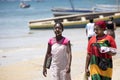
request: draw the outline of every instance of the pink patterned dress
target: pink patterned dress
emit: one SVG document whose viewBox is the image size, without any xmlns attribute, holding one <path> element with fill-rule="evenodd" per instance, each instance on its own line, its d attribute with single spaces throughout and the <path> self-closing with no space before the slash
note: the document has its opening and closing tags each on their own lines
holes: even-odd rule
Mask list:
<svg viewBox="0 0 120 80">
<path fill-rule="evenodd" d="M 67 51 L 67 47 L 69 40 L 68 39 L 64 37 L 58 42 L 57 42 L 55 37 L 54 37 L 50 39 L 48 43 L 51 45 L 51 51 L 52 57 L 52 61 L 50 69 L 51 70 L 52 80 L 71 80 L 71 78 L 70 73 L 66 73 L 66 67 L 68 62 L 67 55 L 68 54 Z"/>
</svg>

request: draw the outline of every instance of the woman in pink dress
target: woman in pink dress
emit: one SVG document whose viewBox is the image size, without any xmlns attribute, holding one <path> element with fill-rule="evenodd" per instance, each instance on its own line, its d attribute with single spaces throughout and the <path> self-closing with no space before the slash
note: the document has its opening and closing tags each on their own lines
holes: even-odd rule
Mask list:
<svg viewBox="0 0 120 80">
<path fill-rule="evenodd" d="M 47 72 L 47 70 L 45 66 L 47 62 L 48 57 L 51 56 L 52 56 L 52 60 L 50 68 L 52 77 L 52 80 L 71 80 L 70 69 L 71 71 L 71 62 L 72 58 L 71 49 L 70 40 L 69 40 L 65 37 L 62 36 L 62 33 L 64 29 L 63 28 L 63 24 L 58 22 L 54 25 L 54 26 L 53 30 L 54 28 L 55 37 L 51 37 L 53 38 L 49 39 L 48 44 L 48 46 L 44 62 L 43 69 L 43 74 L 46 78 Z"/>
</svg>

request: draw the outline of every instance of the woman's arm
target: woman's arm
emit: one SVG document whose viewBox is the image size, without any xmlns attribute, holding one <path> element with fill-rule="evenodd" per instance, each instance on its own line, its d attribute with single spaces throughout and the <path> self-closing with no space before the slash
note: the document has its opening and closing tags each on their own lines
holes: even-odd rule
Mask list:
<svg viewBox="0 0 120 80">
<path fill-rule="evenodd" d="M 110 51 L 111 52 L 108 52 L 109 55 L 114 56 L 117 54 L 115 53 L 114 53 Z"/>
<path fill-rule="evenodd" d="M 116 50 L 118 49 L 110 47 L 109 48 L 109 52 L 107 52 L 108 54 L 112 56 L 116 55 L 117 51 Z"/>
<path fill-rule="evenodd" d="M 67 46 L 68 58 L 68 63 L 66 69 L 68 70 L 65 72 L 70 73 L 71 66 L 72 56 L 71 47 L 70 40 Z"/>
<path fill-rule="evenodd" d="M 86 57 L 86 58 L 85 71 L 87 76 L 91 75 L 90 74 L 89 71 L 88 67 L 89 69 L 90 59 L 91 57 L 88 53 Z"/>
<path fill-rule="evenodd" d="M 43 68 L 43 74 L 46 78 L 47 72 L 47 70 L 45 66 L 47 61 L 47 59 L 51 54 L 51 46 L 52 45 L 48 44 L 47 50 L 44 61 Z"/>
</svg>

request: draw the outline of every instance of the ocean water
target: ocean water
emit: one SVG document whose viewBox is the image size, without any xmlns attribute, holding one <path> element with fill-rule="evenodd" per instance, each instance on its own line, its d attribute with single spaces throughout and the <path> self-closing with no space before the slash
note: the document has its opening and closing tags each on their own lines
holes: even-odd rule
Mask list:
<svg viewBox="0 0 120 80">
<path fill-rule="evenodd" d="M 32 20 L 48 18 L 53 17 L 53 15 L 51 11 L 51 8 L 58 7 L 71 7 L 70 4 L 69 0 L 41 0 L 40 2 L 34 1 L 25 1 L 32 6 L 29 8 L 23 9 L 19 7 L 20 1 L 16 0 L 17 1 L 6 1 L 0 0 L 0 65 L 5 64 L 7 64 L 10 60 L 15 61 L 24 60 L 30 58 L 32 58 L 32 56 L 39 56 L 40 54 L 44 54 L 45 52 L 48 39 L 49 38 L 54 35 L 53 31 L 51 30 L 30 30 L 28 24 L 29 21 Z M 113 4 L 111 5 L 119 4 L 115 2 L 117 1 L 115 0 L 73 0 L 74 7 L 77 8 L 91 8 L 95 6 L 97 4 Z M 72 30 L 68 29 L 66 33 L 65 31 L 64 34 L 71 38 L 70 33 Z M 79 35 L 79 30 L 81 29 L 74 29 Z M 6 57 L 4 56 L 8 56 L 8 59 L 5 59 L 1 57 Z M 73 42 L 76 42 L 76 39 L 75 40 L 73 38 Z M 78 38 L 77 33 L 75 37 L 76 38 L 77 38 Z M 17 55 L 13 53 L 18 53 Z M 119 1 L 120 4 L 120 0 Z M 82 32 L 84 32 L 83 30 Z M 17 56 L 19 57 L 16 57 Z M 23 58 L 25 59 L 22 59 Z"/>
<path fill-rule="evenodd" d="M 34 1 L 27 1 L 25 2 L 31 5 L 31 7 L 26 9 L 22 9 L 19 7 L 20 1 L 16 0 L 17 1 L 10 1 L 12 0 L 6 1 L 4 1 L 0 0 L 0 37 L 2 37 L 11 35 L 15 36 L 13 35 L 22 34 L 28 32 L 29 32 L 28 22 L 31 20 L 41 19 L 53 17 L 53 15 L 51 11 L 51 8 L 56 7 L 69 7 L 69 8 L 71 7 L 70 4 L 69 0 L 41 0 L 40 2 Z M 120 3 L 120 0 L 118 0 L 119 2 L 117 3 L 116 4 L 116 0 L 73 0 L 74 7 L 77 8 L 91 8 L 95 6 L 97 4 L 114 4 L 112 5 L 118 4 Z"/>
<path fill-rule="evenodd" d="M 9 31 L 15 30 L 15 32 L 19 32 L 19 30 L 25 31 L 22 29 L 26 29 L 29 30 L 28 25 L 28 23 L 30 20 L 41 19 L 52 17 L 53 17 L 51 10 L 51 8 L 56 7 L 71 7 L 70 4 L 69 0 L 41 0 L 40 2 L 34 1 L 27 1 L 26 3 L 30 4 L 31 6 L 30 8 L 24 9 L 19 8 L 20 1 L 16 0 L 17 1 L 2 1 L 0 0 L 0 26 L 1 24 L 0 29 L 0 36 L 3 33 L 7 34 L 7 31 L 9 34 Z M 74 7 L 77 8 L 91 8 L 95 6 L 97 4 L 117 4 L 119 3 L 116 3 L 116 0 L 73 0 Z M 119 1 L 120 4 L 120 0 Z"/>
</svg>

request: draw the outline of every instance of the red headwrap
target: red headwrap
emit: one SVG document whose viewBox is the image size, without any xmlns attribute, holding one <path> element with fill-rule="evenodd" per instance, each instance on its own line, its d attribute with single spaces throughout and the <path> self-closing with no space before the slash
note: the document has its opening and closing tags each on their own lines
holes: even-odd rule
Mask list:
<svg viewBox="0 0 120 80">
<path fill-rule="evenodd" d="M 106 29 L 106 22 L 101 20 L 96 22 L 95 21 L 95 25 L 97 25 L 101 28 Z"/>
</svg>

